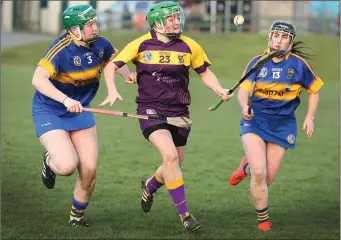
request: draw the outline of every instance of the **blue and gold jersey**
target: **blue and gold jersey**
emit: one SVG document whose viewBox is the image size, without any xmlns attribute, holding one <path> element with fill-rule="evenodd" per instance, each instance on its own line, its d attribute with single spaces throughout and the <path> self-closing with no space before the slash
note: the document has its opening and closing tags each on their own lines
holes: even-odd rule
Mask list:
<svg viewBox="0 0 341 240">
<path fill-rule="evenodd" d="M 190 38 L 185 36 L 181 36 L 173 41 L 165 43 L 158 40 L 155 33 L 152 29 L 150 32 L 131 42 L 113 59 L 114 64 L 119 68 L 131 61 L 136 65 L 137 78 L 138 82 L 138 92 L 137 103 L 146 104 L 151 104 L 161 106 L 159 112 L 164 112 L 164 114 L 172 114 L 172 112 L 187 111 L 187 106 L 191 103 L 190 94 L 188 90 L 189 78 L 189 69 L 191 68 L 199 74 L 205 72 L 207 68 L 211 63 L 203 50 L 199 44 Z"/>
<path fill-rule="evenodd" d="M 249 76 L 240 86 L 240 87 L 249 91 L 252 86 L 252 82 L 256 81 L 252 103 L 253 109 L 262 113 L 270 115 L 293 115 L 295 110 L 300 103 L 300 96 L 302 88 L 305 88 L 308 94 L 317 93 L 323 85 L 323 82 L 305 59 L 295 54 L 289 52 L 283 61 L 276 63 L 271 60 L 265 64 L 257 71 Z M 253 58 L 246 67 L 244 74 L 266 53 L 270 51 L 267 49 L 264 53 Z"/>
<path fill-rule="evenodd" d="M 109 61 L 117 55 L 118 50 L 114 49 L 108 40 L 102 37 L 101 37 L 93 44 L 89 48 L 80 45 L 79 41 L 68 33 L 66 33 L 54 41 L 38 64 L 49 72 L 51 84 L 71 98 L 80 101 L 83 106 L 87 105 L 94 97 L 98 89 L 100 77 L 102 70 Z M 64 105 L 44 95 L 37 90 L 33 99 L 33 112 L 39 112 L 41 108 L 42 108 L 51 113 L 61 116 L 68 112 Z M 35 107 L 36 104 L 40 107 Z"/>
</svg>

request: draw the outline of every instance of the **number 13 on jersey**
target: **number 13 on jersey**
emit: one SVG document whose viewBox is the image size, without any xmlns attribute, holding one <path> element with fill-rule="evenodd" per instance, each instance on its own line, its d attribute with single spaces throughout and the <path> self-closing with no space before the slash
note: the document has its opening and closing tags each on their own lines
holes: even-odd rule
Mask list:
<svg viewBox="0 0 341 240">
<path fill-rule="evenodd" d="M 273 74 L 273 79 L 279 79 L 280 77 L 280 72 L 278 71 L 274 71 Z"/>
</svg>

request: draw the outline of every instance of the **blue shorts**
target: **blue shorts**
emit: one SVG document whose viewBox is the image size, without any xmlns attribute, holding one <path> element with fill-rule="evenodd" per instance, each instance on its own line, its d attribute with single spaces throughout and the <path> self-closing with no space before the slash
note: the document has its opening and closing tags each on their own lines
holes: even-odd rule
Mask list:
<svg viewBox="0 0 341 240">
<path fill-rule="evenodd" d="M 38 138 L 45 133 L 54 130 L 59 129 L 67 131 L 72 131 L 84 129 L 92 127 L 96 124 L 95 121 L 94 114 L 90 112 L 84 112 L 75 116 L 67 117 L 60 117 L 55 115 L 51 113 L 38 113 L 32 114 L 33 121 L 35 127 L 36 135 Z"/>
<path fill-rule="evenodd" d="M 250 120 L 241 119 L 240 124 L 240 135 L 247 133 L 254 133 L 267 142 L 271 142 L 279 145 L 285 148 L 293 149 L 296 146 L 297 128 L 296 120 L 294 116 L 295 115 L 289 116 L 266 115 L 259 112 L 255 112 L 253 118 Z"/>
</svg>

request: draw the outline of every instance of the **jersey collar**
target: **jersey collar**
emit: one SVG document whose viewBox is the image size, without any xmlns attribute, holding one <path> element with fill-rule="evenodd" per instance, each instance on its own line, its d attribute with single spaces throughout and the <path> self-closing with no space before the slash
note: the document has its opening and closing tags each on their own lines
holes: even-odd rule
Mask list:
<svg viewBox="0 0 341 240">
<path fill-rule="evenodd" d="M 80 41 L 75 38 L 72 34 L 69 34 L 69 35 L 74 43 L 79 47 L 81 46 L 80 43 Z"/>
<path fill-rule="evenodd" d="M 150 33 L 151 37 L 155 39 L 156 38 L 157 40 L 156 32 L 152 29 L 151 28 Z"/>
</svg>

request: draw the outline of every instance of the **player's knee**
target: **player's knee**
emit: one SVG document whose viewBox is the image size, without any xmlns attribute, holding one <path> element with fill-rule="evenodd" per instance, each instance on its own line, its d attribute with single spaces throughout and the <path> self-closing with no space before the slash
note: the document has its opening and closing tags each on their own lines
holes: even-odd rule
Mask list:
<svg viewBox="0 0 341 240">
<path fill-rule="evenodd" d="M 272 184 L 275 178 L 274 176 L 270 176 L 268 175 L 266 179 L 267 185 L 268 185 Z"/>
<path fill-rule="evenodd" d="M 74 172 L 77 166 L 76 165 L 66 164 L 68 165 L 59 166 L 58 169 L 60 175 L 65 176 L 71 176 Z"/>
<path fill-rule="evenodd" d="M 175 165 L 179 164 L 179 162 L 177 152 L 170 152 L 166 154 L 163 157 L 163 162 L 166 166 L 171 165 Z"/>
<path fill-rule="evenodd" d="M 261 184 L 265 182 L 267 180 L 266 171 L 264 169 L 258 168 L 254 168 L 256 169 L 252 169 L 251 172 L 252 172 L 251 177 L 257 184 Z"/>
<path fill-rule="evenodd" d="M 71 176 L 74 172 L 76 169 L 78 165 L 78 158 L 77 154 L 69 154 L 67 155 L 51 156 L 56 169 L 57 170 L 59 175 L 66 176 Z"/>
</svg>

